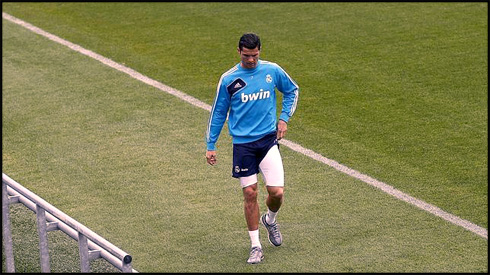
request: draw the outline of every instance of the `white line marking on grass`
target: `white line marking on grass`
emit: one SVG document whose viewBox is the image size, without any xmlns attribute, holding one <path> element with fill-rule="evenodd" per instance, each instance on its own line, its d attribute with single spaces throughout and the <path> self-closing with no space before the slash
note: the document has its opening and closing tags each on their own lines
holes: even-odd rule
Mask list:
<svg viewBox="0 0 490 275">
<path fill-rule="evenodd" d="M 293 142 L 282 139 L 281 143 L 293 150 L 332 167 L 337 170 L 371 185 L 403 201 L 407 202 L 444 219 L 445 220 L 462 227 L 488 240 L 488 234 L 487 229 L 483 228 L 468 221 L 448 213 L 437 207 L 408 195 L 398 190 L 391 186 L 339 163 L 333 160 L 327 158 L 313 151 Z"/>
<path fill-rule="evenodd" d="M 313 151 L 286 139 L 282 139 L 280 143 L 295 151 L 327 165 L 337 170 L 371 185 L 396 198 L 409 203 L 423 210 L 433 214 L 449 222 L 462 227 L 488 240 L 488 230 L 444 211 L 437 207 L 408 195 L 396 189 L 391 186 L 345 166 L 333 160 L 327 158 Z M 24 21 L 14 17 L 2 11 L 3 18 L 26 28 L 55 42 L 66 46 L 74 50 L 99 61 L 108 66 L 125 73 L 132 77 L 160 90 L 175 96 L 197 107 L 201 108 L 210 112 L 212 107 L 209 105 L 195 98 L 169 86 L 143 75 L 136 71 L 93 52 L 40 29 Z"/>
</svg>

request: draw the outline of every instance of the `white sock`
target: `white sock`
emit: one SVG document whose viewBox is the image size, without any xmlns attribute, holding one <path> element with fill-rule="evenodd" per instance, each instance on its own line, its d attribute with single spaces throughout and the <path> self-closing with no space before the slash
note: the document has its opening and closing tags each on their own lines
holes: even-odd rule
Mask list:
<svg viewBox="0 0 490 275">
<path fill-rule="evenodd" d="M 253 231 L 248 231 L 251 241 L 251 247 L 255 247 L 257 246 L 261 248 L 262 248 L 259 238 L 259 231 L 258 229 Z"/>
<path fill-rule="evenodd" d="M 276 216 L 278 212 L 279 211 L 275 212 L 272 212 L 272 211 L 268 209 L 268 211 L 266 217 L 266 222 L 269 224 L 273 224 L 276 220 Z"/>
</svg>

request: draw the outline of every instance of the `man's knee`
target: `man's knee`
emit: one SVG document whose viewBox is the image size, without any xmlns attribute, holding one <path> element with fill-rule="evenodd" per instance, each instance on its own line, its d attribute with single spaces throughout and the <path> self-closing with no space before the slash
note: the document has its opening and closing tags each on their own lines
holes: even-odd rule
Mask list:
<svg viewBox="0 0 490 275">
<path fill-rule="evenodd" d="M 270 197 L 271 197 L 277 200 L 281 200 L 283 198 L 284 194 L 284 188 L 282 187 L 267 187 L 268 192 Z"/>
<path fill-rule="evenodd" d="M 244 200 L 247 202 L 252 202 L 257 200 L 258 192 L 257 188 L 255 187 L 257 186 L 255 183 L 254 185 L 248 186 L 244 188 L 243 189 Z"/>
</svg>

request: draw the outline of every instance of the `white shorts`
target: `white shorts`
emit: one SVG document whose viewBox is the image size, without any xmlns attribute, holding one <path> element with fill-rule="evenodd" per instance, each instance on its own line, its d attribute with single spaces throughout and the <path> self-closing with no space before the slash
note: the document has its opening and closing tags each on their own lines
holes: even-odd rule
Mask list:
<svg viewBox="0 0 490 275">
<path fill-rule="evenodd" d="M 278 145 L 274 145 L 274 146 L 270 148 L 266 155 L 259 165 L 259 169 L 263 176 L 264 180 L 266 186 L 275 186 L 284 187 L 284 172 L 282 160 L 278 147 Z M 242 189 L 243 188 L 258 182 L 257 173 L 249 176 L 239 178 Z"/>
</svg>

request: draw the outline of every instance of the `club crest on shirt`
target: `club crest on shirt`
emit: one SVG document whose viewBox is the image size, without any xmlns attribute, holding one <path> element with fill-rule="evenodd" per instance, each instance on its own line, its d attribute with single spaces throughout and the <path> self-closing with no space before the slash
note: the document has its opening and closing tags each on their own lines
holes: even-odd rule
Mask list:
<svg viewBox="0 0 490 275">
<path fill-rule="evenodd" d="M 272 82 L 272 78 L 270 74 L 267 74 L 266 77 L 266 81 L 267 83 L 271 83 Z"/>
</svg>

